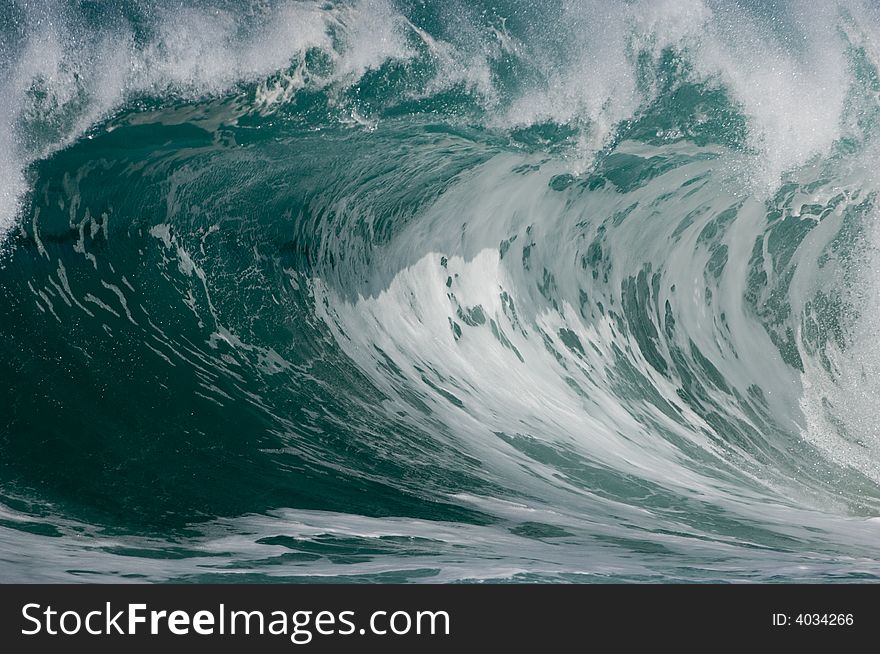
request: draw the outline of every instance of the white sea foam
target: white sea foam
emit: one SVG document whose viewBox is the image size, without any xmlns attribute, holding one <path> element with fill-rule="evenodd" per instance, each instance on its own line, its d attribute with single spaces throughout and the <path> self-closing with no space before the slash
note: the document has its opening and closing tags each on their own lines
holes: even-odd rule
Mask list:
<svg viewBox="0 0 880 654">
<path fill-rule="evenodd" d="M 313 47 L 330 53 L 334 61 L 334 79 L 341 83 L 351 83 L 389 59 L 410 57 L 401 19 L 385 0 L 368 0 L 340 6 L 290 0 L 248 16 L 202 3 L 188 7 L 159 5 L 147 18 L 149 39 L 144 43 L 131 24 L 113 19 L 99 25 L 89 24 L 61 1 L 24 5 L 17 19 L 25 26 L 22 47 L 0 62 L 0 168 L 4 185 L 0 189 L 0 235 L 8 231 L 14 224 L 26 186 L 22 172 L 32 163 L 71 143 L 129 99 L 143 95 L 159 96 L 166 95 L 193 99 L 226 93 L 242 82 L 257 81 L 279 71 L 286 72 L 294 60 Z"/>
<path fill-rule="evenodd" d="M 21 173 L 30 163 L 69 143 L 128 99 L 141 94 L 173 94 L 186 97 L 225 93 L 240 83 L 281 74 L 257 96 L 265 104 L 287 100 L 305 81 L 293 61 L 312 47 L 328 53 L 333 63 L 332 77 L 311 80 L 319 84 L 350 84 L 388 60 L 409 61 L 422 45 L 438 64 L 435 76 L 417 96 L 464 84 L 483 98 L 490 110 L 486 121 L 497 126 L 521 126 L 546 121 L 582 124 L 582 165 L 613 136 L 619 124 L 639 113 L 653 98 L 658 88 L 640 73 L 640 56 L 655 60 L 668 48 L 678 52 L 689 62 L 693 80 L 725 87 L 749 119 L 749 143 L 760 153 L 761 171 L 754 171 L 757 183 L 772 187 L 783 172 L 825 151 L 840 135 L 852 76 L 847 50 L 850 41 L 877 52 L 872 6 L 856 0 L 822 4 L 793 2 L 770 18 L 730 2 L 705 0 L 642 0 L 621 6 L 598 0 L 564 2 L 558 14 L 547 12 L 525 38 L 512 36 L 503 20 L 488 31 L 477 27 L 468 11 L 447 11 L 448 38 L 433 37 L 396 11 L 390 0 L 365 0 L 339 4 L 293 1 L 250 4 L 245 11 L 204 2 L 185 7 L 158 3 L 144 19 L 146 30 L 116 18 L 96 27 L 58 1 L 23 6 L 18 12 L 24 44 L 2 60 L 0 146 L 5 183 L 0 196 L 0 227 L 9 230 L 26 187 Z M 490 61 L 503 54 L 528 62 L 535 73 L 508 103 L 499 100 Z"/>
</svg>

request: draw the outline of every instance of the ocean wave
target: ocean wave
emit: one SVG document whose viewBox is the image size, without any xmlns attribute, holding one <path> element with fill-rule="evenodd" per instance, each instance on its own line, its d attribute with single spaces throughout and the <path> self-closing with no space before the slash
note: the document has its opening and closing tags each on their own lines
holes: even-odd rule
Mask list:
<svg viewBox="0 0 880 654">
<path fill-rule="evenodd" d="M 234 579 L 437 581 L 474 580 L 827 580 L 875 577 L 880 461 L 873 410 L 878 366 L 876 180 L 879 18 L 872 3 L 751 3 L 727 1 L 423 3 L 402 0 L 166 3 L 153 0 L 93 4 L 16 2 L 4 11 L 6 45 L 0 47 L 0 197 L 3 371 L 10 383 L 0 407 L 0 569 L 7 580 Z"/>
</svg>

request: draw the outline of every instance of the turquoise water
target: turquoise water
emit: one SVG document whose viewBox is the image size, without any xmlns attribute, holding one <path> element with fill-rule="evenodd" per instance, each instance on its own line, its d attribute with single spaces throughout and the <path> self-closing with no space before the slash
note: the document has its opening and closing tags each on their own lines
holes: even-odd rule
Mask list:
<svg viewBox="0 0 880 654">
<path fill-rule="evenodd" d="M 821 581 L 874 579 L 880 571 L 880 443 L 875 408 L 880 392 L 877 198 L 880 14 L 871 2 L 588 1 L 420 2 L 203 1 L 13 2 L 0 7 L 0 332 L 0 579 L 7 581 Z"/>
</svg>

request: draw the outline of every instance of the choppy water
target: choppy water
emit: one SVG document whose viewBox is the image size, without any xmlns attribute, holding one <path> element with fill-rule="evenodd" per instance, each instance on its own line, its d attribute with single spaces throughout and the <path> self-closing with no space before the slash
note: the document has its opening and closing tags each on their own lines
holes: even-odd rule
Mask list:
<svg viewBox="0 0 880 654">
<path fill-rule="evenodd" d="M 0 579 L 5 581 L 216 580 L 512 581 L 845 580 L 877 578 L 880 517 L 880 311 L 877 207 L 880 115 L 880 9 L 873 2 L 584 1 L 168 1 L 5 0 L 0 9 L 0 458 Z"/>
</svg>

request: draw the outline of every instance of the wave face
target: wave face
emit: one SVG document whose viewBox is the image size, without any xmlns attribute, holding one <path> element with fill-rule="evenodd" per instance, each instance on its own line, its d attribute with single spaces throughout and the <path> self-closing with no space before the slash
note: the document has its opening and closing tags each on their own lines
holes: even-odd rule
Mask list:
<svg viewBox="0 0 880 654">
<path fill-rule="evenodd" d="M 872 3 L 703 0 L 420 2 L 414 0 L 197 2 L 48 0 L 0 7 L 0 370 L 7 383 L 0 402 L 0 578 L 7 581 L 131 580 L 604 581 L 852 580 L 880 574 L 880 440 L 875 409 L 880 392 L 880 311 L 877 209 L 880 115 L 880 15 Z"/>
</svg>

